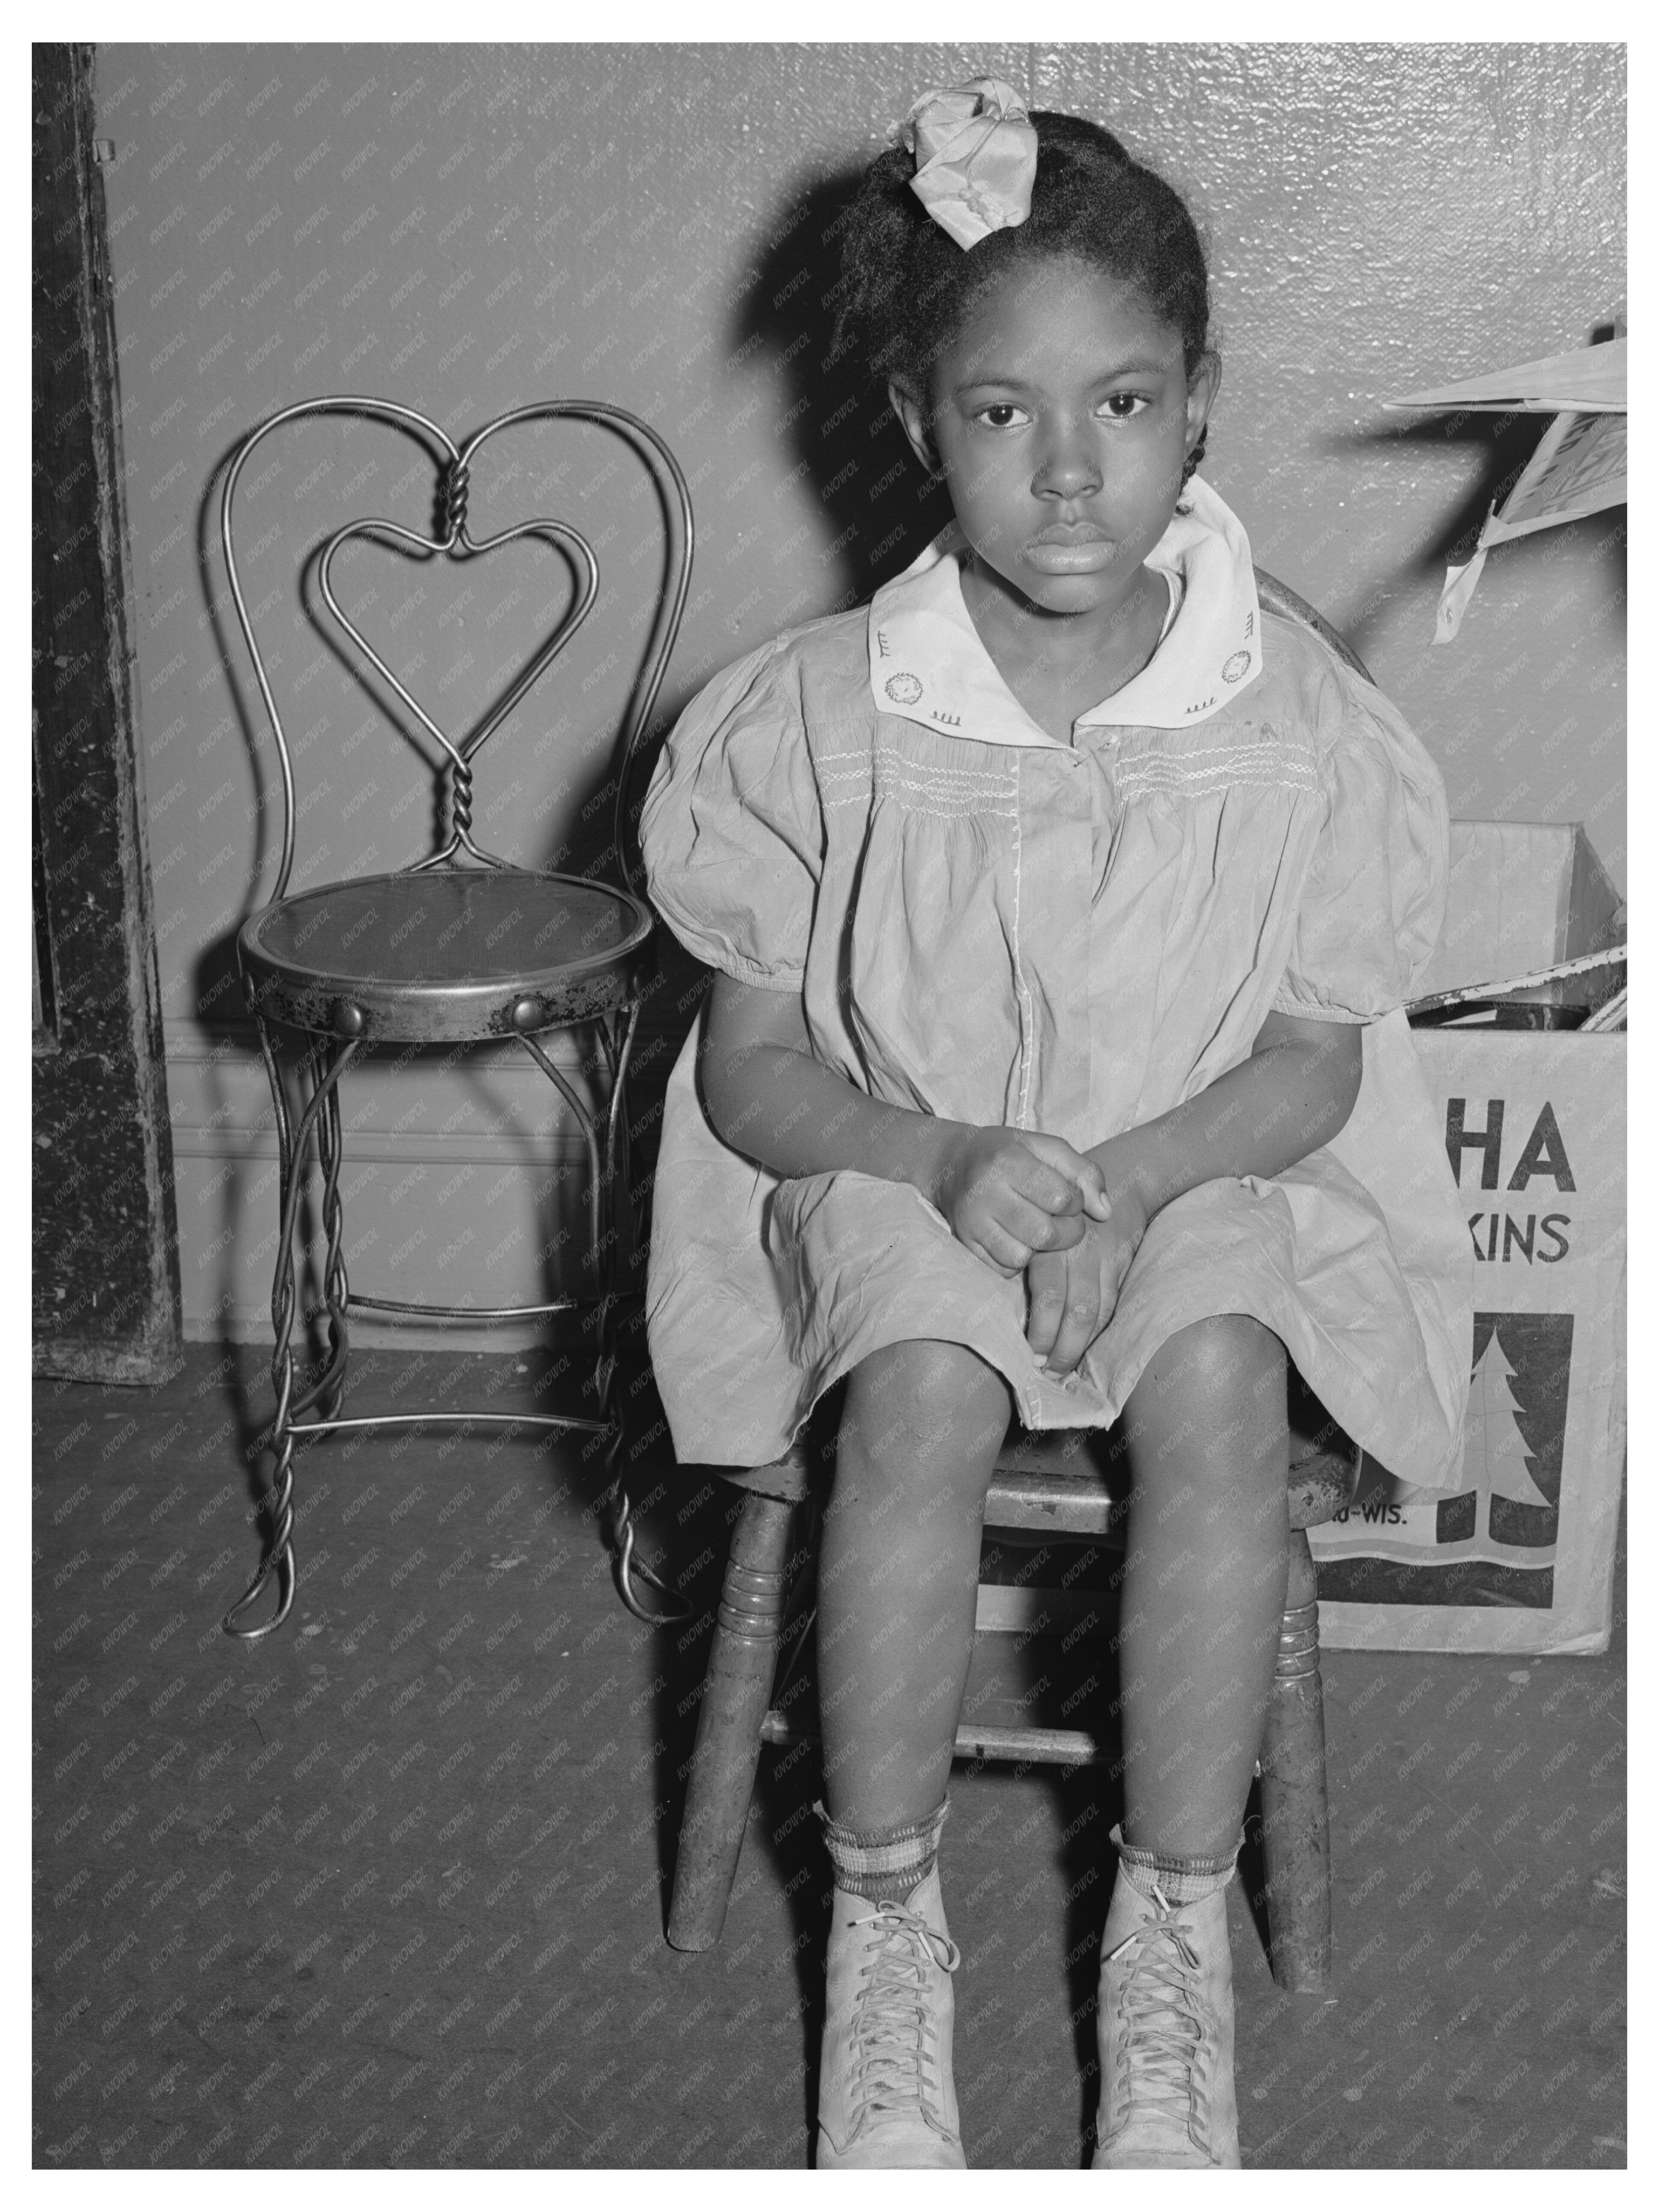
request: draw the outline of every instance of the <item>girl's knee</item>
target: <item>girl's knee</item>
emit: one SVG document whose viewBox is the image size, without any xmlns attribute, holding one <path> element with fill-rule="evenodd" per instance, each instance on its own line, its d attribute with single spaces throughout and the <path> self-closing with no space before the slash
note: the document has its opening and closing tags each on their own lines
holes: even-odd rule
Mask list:
<svg viewBox="0 0 1659 2212">
<path fill-rule="evenodd" d="M 1203 1319 L 1167 1339 L 1131 1396 L 1125 1420 L 1135 1487 L 1174 1510 L 1187 1500 L 1202 1501 L 1218 1495 L 1218 1486 L 1237 1502 L 1257 1490 L 1282 1500 L 1287 1473 L 1286 1352 L 1277 1334 L 1248 1316 L 1224 1315 Z"/>
<path fill-rule="evenodd" d="M 950 1340 L 916 1339 L 890 1343 L 867 1355 L 854 1370 L 848 1392 L 862 1397 L 897 1400 L 944 1408 L 957 1405 L 1012 1411 L 1008 1385 L 999 1373 L 968 1346 Z"/>
<path fill-rule="evenodd" d="M 999 1373 L 964 1346 L 936 1340 L 909 1340 L 882 1347 L 858 1364 L 850 1378 L 842 1418 L 843 1435 L 851 1430 L 866 1450 L 878 1458 L 906 1455 L 915 1461 L 942 1459 L 951 1467 L 961 1467 L 964 1479 L 977 1480 L 981 1459 L 987 1481 L 997 1451 L 1006 1434 L 1012 1412 L 1009 1387 Z"/>
<path fill-rule="evenodd" d="M 1208 1316 L 1176 1333 L 1162 1347 L 1157 1361 L 1159 1396 L 1176 1395 L 1188 1405 L 1218 1412 L 1230 1406 L 1241 1408 L 1270 1400 L 1274 1409 L 1283 1412 L 1287 1361 L 1285 1346 L 1276 1334 L 1253 1317 L 1238 1313 Z"/>
</svg>

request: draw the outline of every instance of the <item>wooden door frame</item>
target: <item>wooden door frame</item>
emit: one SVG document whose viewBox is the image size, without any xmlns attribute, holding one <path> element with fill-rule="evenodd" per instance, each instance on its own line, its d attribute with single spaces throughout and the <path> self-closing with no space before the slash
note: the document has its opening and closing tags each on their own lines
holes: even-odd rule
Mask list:
<svg viewBox="0 0 1659 2212">
<path fill-rule="evenodd" d="M 33 1365 L 35 1373 L 114 1382 L 159 1382 L 179 1370 L 183 1355 L 173 1174 L 134 672 L 134 637 L 106 214 L 94 127 L 91 46 L 38 43 L 33 49 L 33 501 L 35 955 L 40 983 L 33 1049 Z"/>
</svg>

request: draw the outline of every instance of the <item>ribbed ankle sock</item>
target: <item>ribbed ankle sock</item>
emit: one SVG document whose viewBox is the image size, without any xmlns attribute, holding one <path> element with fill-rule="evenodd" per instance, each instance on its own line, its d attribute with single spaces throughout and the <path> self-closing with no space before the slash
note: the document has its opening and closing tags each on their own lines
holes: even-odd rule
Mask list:
<svg viewBox="0 0 1659 2212">
<path fill-rule="evenodd" d="M 886 1900 L 902 1902 L 933 1870 L 937 1860 L 940 1835 L 950 1808 L 948 1796 L 933 1813 L 919 1821 L 876 1829 L 853 1830 L 835 1822 L 821 1802 L 815 1806 L 823 1823 L 826 1844 L 839 1887 L 878 1903 Z"/>
<path fill-rule="evenodd" d="M 1127 1844 L 1120 1825 L 1111 1831 L 1110 1839 L 1116 1850 L 1124 1875 L 1138 1893 L 1152 1902 L 1158 1893 L 1170 1905 L 1194 1904 L 1224 1887 L 1232 1876 L 1242 1841 L 1228 1853 L 1216 1857 L 1194 1857 Z"/>
</svg>

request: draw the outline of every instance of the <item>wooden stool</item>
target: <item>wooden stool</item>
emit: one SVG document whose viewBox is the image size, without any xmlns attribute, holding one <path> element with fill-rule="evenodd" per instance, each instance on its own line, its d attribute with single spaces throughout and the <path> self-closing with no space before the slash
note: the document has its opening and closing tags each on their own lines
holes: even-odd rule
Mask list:
<svg viewBox="0 0 1659 2212">
<path fill-rule="evenodd" d="M 810 1589 L 811 1546 L 794 1540 L 812 1487 L 803 1451 L 770 1468 L 726 1471 L 726 1479 L 748 1492 L 733 1534 L 703 1688 L 678 1856 L 667 1937 L 678 1950 L 702 1951 L 719 1942 L 737 1866 L 762 1745 L 800 1742 L 810 1733 L 770 1701 L 790 1594 Z M 1345 1510 L 1358 1482 L 1360 1452 L 1293 1378 L 1289 1575 L 1279 1653 L 1259 1756 L 1272 1970 L 1281 1988 L 1304 1993 L 1322 1990 L 1329 1978 L 1331 1946 L 1329 1850 L 1315 1569 L 1305 1532 Z M 1066 1431 L 1012 1436 L 1000 1456 L 987 1501 L 986 1530 L 1122 1547 L 1127 1506 L 1110 1495 L 1100 1463 L 1108 1432 Z M 1105 1750 L 1085 1731 L 963 1725 L 957 1730 L 957 1757 L 1077 1765 L 1101 1762 Z M 798 1637 L 811 1624 L 797 1612 Z"/>
</svg>

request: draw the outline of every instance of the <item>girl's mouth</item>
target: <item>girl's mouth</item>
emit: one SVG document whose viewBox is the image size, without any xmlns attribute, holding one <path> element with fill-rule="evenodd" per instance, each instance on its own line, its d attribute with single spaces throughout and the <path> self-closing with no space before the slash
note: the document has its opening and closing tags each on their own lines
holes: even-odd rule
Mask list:
<svg viewBox="0 0 1659 2212">
<path fill-rule="evenodd" d="M 1085 520 L 1072 523 L 1056 521 L 1048 524 L 1035 534 L 1030 542 L 1034 545 L 1052 544 L 1073 545 L 1109 542 L 1108 533 L 1095 524 Z"/>
<path fill-rule="evenodd" d="M 1095 574 L 1112 563 L 1117 550 L 1111 539 L 1089 525 L 1067 532 L 1051 526 L 1027 544 L 1025 558 L 1031 566 L 1048 574 Z"/>
</svg>

